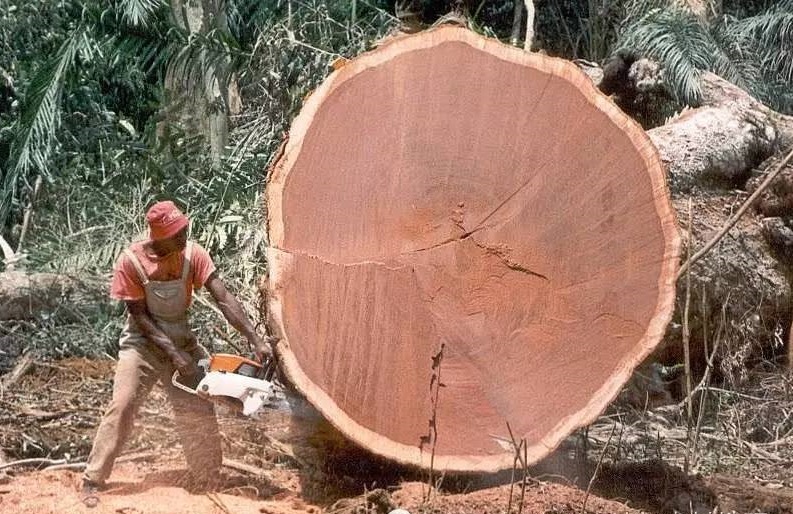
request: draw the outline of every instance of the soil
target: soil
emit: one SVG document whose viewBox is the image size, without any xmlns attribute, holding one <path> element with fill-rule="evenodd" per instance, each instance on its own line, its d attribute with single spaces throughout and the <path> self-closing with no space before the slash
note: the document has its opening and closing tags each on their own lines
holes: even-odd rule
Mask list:
<svg viewBox="0 0 793 514">
<path fill-rule="evenodd" d="M 244 471 L 228 466 L 213 488 L 200 487 L 189 480 L 170 420 L 170 409 L 161 390 L 156 387 L 142 408 L 135 431 L 96 507 L 89 510 L 80 500 L 80 470 L 39 470 L 17 466 L 0 471 L 0 512 L 27 514 L 40 513 L 253 513 L 276 514 L 309 513 L 386 513 L 398 507 L 413 513 L 446 513 L 477 514 L 518 512 L 521 501 L 523 514 L 565 514 L 569 513 L 632 514 L 643 512 L 715 512 L 757 512 L 793 514 L 793 489 L 788 482 L 762 483 L 729 476 L 688 477 L 678 469 L 660 462 L 602 464 L 590 495 L 586 492 L 588 477 L 580 488 L 571 484 L 572 477 L 554 477 L 554 481 L 539 480 L 543 466 L 533 469 L 523 491 L 520 482 L 510 487 L 510 472 L 497 476 L 442 477 L 440 490 L 429 490 L 424 474 L 379 460 L 351 446 L 309 409 L 298 409 L 292 413 L 271 412 L 262 421 L 252 421 L 218 407 L 226 461 L 249 467 Z M 103 407 L 110 395 L 113 362 L 71 359 L 50 363 L 38 363 L 29 374 L 4 389 L 0 398 L 0 461 L 39 457 L 77 462 L 84 460 Z M 597 462 L 589 462 L 583 467 L 593 469 Z"/>
<path fill-rule="evenodd" d="M 401 507 L 413 513 L 504 513 L 509 502 L 509 487 L 505 486 L 463 494 L 437 494 L 426 500 L 427 484 L 414 482 L 403 483 L 391 492 L 381 494 L 385 501 L 378 503 L 375 495 L 367 494 L 340 500 L 324 507 L 307 503 L 301 496 L 299 490 L 287 489 L 264 495 L 257 493 L 257 479 L 247 479 L 234 487 L 222 488 L 216 492 L 191 491 L 182 481 L 186 471 L 167 459 L 149 463 L 122 463 L 115 468 L 112 480 L 101 494 L 99 504 L 94 509 L 83 505 L 79 492 L 79 474 L 71 471 L 46 471 L 22 474 L 0 488 L 0 511 L 24 514 L 67 513 L 189 514 L 227 512 L 277 514 L 388 512 L 380 506 L 391 508 Z M 536 482 L 527 487 L 523 502 L 523 512 L 529 514 L 556 514 L 579 513 L 585 492 L 557 484 Z M 602 514 L 631 514 L 640 512 L 619 503 L 591 496 L 587 499 L 586 512 Z M 520 502 L 520 490 L 516 488 L 512 504 L 516 512 Z"/>
</svg>

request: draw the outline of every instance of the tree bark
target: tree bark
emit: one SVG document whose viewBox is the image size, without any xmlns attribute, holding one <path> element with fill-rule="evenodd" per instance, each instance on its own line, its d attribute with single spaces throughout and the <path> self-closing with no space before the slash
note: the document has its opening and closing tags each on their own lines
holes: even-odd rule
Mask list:
<svg viewBox="0 0 793 514">
<path fill-rule="evenodd" d="M 514 46 L 518 46 L 520 36 L 522 21 L 523 5 L 521 0 L 514 0 L 513 22 L 511 34 L 511 44 Z"/>
<path fill-rule="evenodd" d="M 190 84 L 185 87 L 183 70 L 170 69 L 165 81 L 165 87 L 171 97 L 171 105 L 167 108 L 172 122 L 182 124 L 191 131 L 203 135 L 209 143 L 211 156 L 214 162 L 218 164 L 228 139 L 228 123 L 229 105 L 236 109 L 239 98 L 235 82 L 226 82 L 227 70 L 220 69 L 224 64 L 209 66 L 204 65 L 208 57 L 203 50 L 198 57 L 202 69 L 206 68 L 206 73 L 199 77 L 190 76 Z M 227 20 L 216 0 L 204 0 L 193 2 L 182 0 L 171 0 L 171 7 L 174 18 L 178 26 L 191 34 L 204 34 L 213 29 L 228 31 Z"/>
<path fill-rule="evenodd" d="M 340 68 L 313 93 L 293 125 L 282 157 L 274 165 L 267 190 L 269 236 L 267 302 L 271 330 L 281 338 L 277 350 L 290 381 L 345 435 L 375 453 L 404 463 L 441 470 L 490 471 L 512 467 L 514 457 L 506 423 L 526 442 L 529 464 L 543 457 L 574 429 L 593 420 L 616 395 L 633 370 L 659 342 L 672 312 L 680 240 L 658 156 L 644 132 L 614 106 L 570 63 L 506 46 L 457 27 L 442 27 L 391 41 Z M 490 86 L 495 81 L 517 95 L 506 97 Z M 470 100 L 460 108 L 460 94 Z"/>
<path fill-rule="evenodd" d="M 534 35 L 535 8 L 534 4 L 534 0 L 524 0 L 527 15 L 526 24 L 526 32 L 524 44 L 524 48 L 526 51 L 530 51 L 533 43 Z"/>
<path fill-rule="evenodd" d="M 788 278 L 793 270 L 793 262 L 780 257 L 779 248 L 793 243 L 793 234 L 785 234 L 784 224 L 766 216 L 792 216 L 793 208 L 786 207 L 784 198 L 785 184 L 793 175 L 792 168 L 773 182 L 769 190 L 703 260 L 692 267 L 693 305 L 701 305 L 704 295 L 705 307 L 692 312 L 692 335 L 693 365 L 698 374 L 703 373 L 707 365 L 703 340 L 705 327 L 711 327 L 710 341 L 716 331 L 725 339 L 718 357 L 719 376 L 734 381 L 744 380 L 753 362 L 778 354 L 790 322 L 791 285 Z M 680 213 L 690 197 L 695 199 L 693 244 L 695 251 L 710 239 L 744 201 L 774 162 L 774 153 L 789 146 L 793 133 L 790 129 L 789 117 L 773 112 L 741 89 L 713 74 L 707 72 L 703 77 L 703 106 L 685 112 L 665 125 L 648 132 L 667 166 L 674 205 Z M 680 361 L 680 316 L 677 312 L 664 342 L 657 351 L 657 358 L 671 362 Z"/>
<path fill-rule="evenodd" d="M 772 154 L 776 144 L 778 133 L 767 108 L 739 88 L 712 74 L 705 74 L 703 81 L 704 102 L 700 108 L 686 111 L 665 125 L 648 131 L 648 135 L 659 150 L 661 157 L 668 169 L 671 189 L 680 194 L 689 193 L 694 186 L 715 182 L 727 188 L 741 187 L 750 176 L 752 169 Z"/>
</svg>

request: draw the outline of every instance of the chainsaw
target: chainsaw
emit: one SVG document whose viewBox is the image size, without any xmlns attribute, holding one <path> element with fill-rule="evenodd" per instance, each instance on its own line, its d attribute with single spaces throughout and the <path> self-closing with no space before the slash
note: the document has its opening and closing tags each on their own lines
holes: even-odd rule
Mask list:
<svg viewBox="0 0 793 514">
<path fill-rule="evenodd" d="M 265 409 L 288 410 L 283 388 L 274 381 L 274 366 L 266 366 L 244 357 L 231 354 L 213 354 L 209 358 L 198 360 L 199 373 L 194 377 L 182 377 L 177 369 L 172 376 L 172 384 L 180 390 L 203 398 L 207 400 L 232 406 L 246 416 L 258 419 L 263 415 Z"/>
</svg>

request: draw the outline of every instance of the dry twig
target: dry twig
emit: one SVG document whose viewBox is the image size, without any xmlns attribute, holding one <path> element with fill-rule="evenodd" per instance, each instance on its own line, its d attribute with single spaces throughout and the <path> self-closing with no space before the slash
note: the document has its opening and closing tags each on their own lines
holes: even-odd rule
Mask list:
<svg viewBox="0 0 793 514">
<path fill-rule="evenodd" d="M 17 361 L 13 369 L 8 373 L 0 378 L 0 383 L 3 388 L 7 388 L 15 384 L 21 378 L 32 369 L 35 361 L 33 357 L 29 354 L 25 354 Z"/>
<path fill-rule="evenodd" d="M 511 426 L 507 422 L 507 426 L 511 441 L 512 448 L 515 453 L 510 484 L 510 488 L 507 514 L 511 514 L 511 510 L 514 488 L 514 481 L 517 464 L 520 463 L 522 469 L 521 492 L 518 509 L 518 514 L 522 513 L 528 477 L 527 450 L 527 443 L 524 437 L 518 443 L 515 439 Z"/>
<path fill-rule="evenodd" d="M 692 386 L 691 373 L 690 342 L 690 335 L 689 318 L 691 294 L 691 286 L 690 267 L 687 266 L 685 276 L 685 301 L 683 317 L 682 336 L 684 355 L 684 364 L 686 393 L 686 397 L 690 399 Z M 688 199 L 688 237 L 687 254 L 690 260 L 691 250 L 693 245 L 692 216 L 692 198 Z M 693 408 L 692 404 L 689 400 L 687 403 L 687 413 L 686 420 L 687 434 L 690 435 L 693 416 Z M 688 474 L 689 462 L 690 437 L 687 437 L 686 444 L 686 452 L 684 460 L 684 472 Z"/>
<path fill-rule="evenodd" d="M 28 459 L 23 459 L 7 463 L 0 466 L 0 470 L 16 467 L 38 465 L 59 465 L 68 463 L 65 459 L 59 459 L 57 460 L 45 458 L 32 458 Z"/>
<path fill-rule="evenodd" d="M 231 512 L 219 496 L 215 493 L 210 492 L 205 494 L 220 510 L 226 514 L 231 514 Z"/>
<path fill-rule="evenodd" d="M 601 467 L 605 455 L 612 438 L 615 432 L 617 425 L 616 420 L 613 425 L 609 436 L 599 458 L 598 463 L 595 469 L 587 487 L 582 504 L 580 511 L 583 514 L 586 508 L 586 504 L 591 491 L 593 485 L 597 477 Z"/>
<path fill-rule="evenodd" d="M 237 461 L 225 458 L 222 461 L 222 465 L 226 467 L 247 473 L 256 476 L 269 476 L 268 471 L 262 468 Z"/>
</svg>

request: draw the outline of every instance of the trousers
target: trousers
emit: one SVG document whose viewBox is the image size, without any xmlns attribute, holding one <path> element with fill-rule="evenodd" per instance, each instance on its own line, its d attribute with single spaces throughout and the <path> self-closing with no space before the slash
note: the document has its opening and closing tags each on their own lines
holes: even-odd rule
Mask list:
<svg viewBox="0 0 793 514">
<path fill-rule="evenodd" d="M 221 442 L 213 404 L 196 396 L 175 388 L 170 380 L 175 370 L 169 357 L 161 350 L 149 344 L 122 345 L 115 371 L 112 400 L 102 419 L 96 434 L 85 472 L 85 478 L 102 485 L 110 475 L 113 465 L 132 429 L 136 413 L 155 383 L 159 380 L 162 384 L 173 409 L 178 433 L 188 467 L 197 479 L 211 479 L 218 474 L 222 461 Z M 205 356 L 199 346 L 187 351 L 197 361 Z"/>
</svg>

